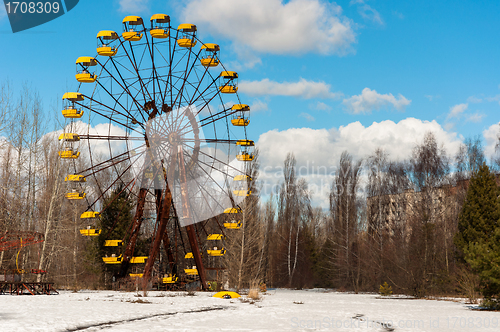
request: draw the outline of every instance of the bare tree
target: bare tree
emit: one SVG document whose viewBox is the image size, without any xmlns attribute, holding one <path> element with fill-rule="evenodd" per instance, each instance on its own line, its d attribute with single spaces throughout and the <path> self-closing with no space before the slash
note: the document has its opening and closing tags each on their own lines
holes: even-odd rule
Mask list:
<svg viewBox="0 0 500 332">
<path fill-rule="evenodd" d="M 333 260 L 333 264 L 337 271 L 337 278 L 339 282 L 345 285 L 353 285 L 357 284 L 357 275 L 354 274 L 354 270 L 357 270 L 357 266 L 353 266 L 353 258 L 358 264 L 359 260 L 356 253 L 351 251 L 353 243 L 354 243 L 359 230 L 359 223 L 358 212 L 360 205 L 360 201 L 358 195 L 358 191 L 360 183 L 360 176 L 362 161 L 354 162 L 352 158 L 346 150 L 341 155 L 338 170 L 334 178 L 330 195 L 330 213 L 332 217 L 333 227 L 332 241 L 334 245 Z"/>
<path fill-rule="evenodd" d="M 276 274 L 281 282 L 290 288 L 293 284 L 295 274 L 300 260 L 299 256 L 302 255 L 300 236 L 304 226 L 310 219 L 312 211 L 310 203 L 310 198 L 307 186 L 307 182 L 303 179 L 297 179 L 296 174 L 296 160 L 293 154 L 289 152 L 284 162 L 284 180 L 279 189 L 278 196 L 276 237 L 278 239 L 276 256 Z"/>
</svg>

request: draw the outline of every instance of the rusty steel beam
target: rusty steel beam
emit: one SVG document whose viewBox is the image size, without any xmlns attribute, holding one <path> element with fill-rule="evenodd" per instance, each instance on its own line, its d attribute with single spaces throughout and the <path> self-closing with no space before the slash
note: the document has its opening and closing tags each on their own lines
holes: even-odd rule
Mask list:
<svg viewBox="0 0 500 332">
<path fill-rule="evenodd" d="M 207 290 L 206 275 L 196 235 L 194 227 L 191 216 L 189 202 L 188 193 L 186 172 L 184 166 L 184 159 L 183 155 L 182 146 L 178 145 L 178 150 L 179 172 L 181 188 L 181 197 L 183 212 L 184 222 L 187 223 L 186 230 L 194 258 L 201 284 L 203 290 Z"/>
<path fill-rule="evenodd" d="M 154 263 L 154 262 L 159 251 L 161 242 L 163 238 L 169 218 L 170 207 L 171 207 L 172 196 L 168 187 L 168 185 L 164 191 L 163 190 L 164 194 L 161 200 L 161 208 L 158 212 L 159 221 L 159 225 L 156 232 L 152 248 L 151 248 L 147 262 L 144 270 L 143 277 L 143 282 L 146 283 L 149 281 Z M 160 197 L 162 196 L 160 191 Z"/>
<path fill-rule="evenodd" d="M 44 235 L 40 233 L 36 232 L 22 231 L 7 231 L 2 235 L 0 237 L 0 251 L 4 251 L 4 250 L 21 248 L 25 246 L 34 244 L 39 243 L 44 241 Z"/>
</svg>

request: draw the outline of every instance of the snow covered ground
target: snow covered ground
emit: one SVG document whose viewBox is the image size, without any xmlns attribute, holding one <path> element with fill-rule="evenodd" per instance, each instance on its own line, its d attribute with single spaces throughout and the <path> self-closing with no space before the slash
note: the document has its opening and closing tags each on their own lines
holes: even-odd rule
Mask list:
<svg viewBox="0 0 500 332">
<path fill-rule="evenodd" d="M 147 297 L 138 297 L 136 293 L 97 291 L 63 292 L 59 295 L 23 296 L 0 295 L 0 331 L 172 331 L 378 331 L 500 331 L 500 312 L 491 312 L 472 310 L 473 306 L 461 302 L 406 299 L 382 299 L 374 294 L 352 294 L 311 290 L 288 290 L 280 289 L 270 291 L 257 302 L 243 302 L 238 299 L 222 299 L 210 297 L 215 293 L 198 292 L 193 296 L 185 296 L 185 292 L 149 292 Z"/>
</svg>

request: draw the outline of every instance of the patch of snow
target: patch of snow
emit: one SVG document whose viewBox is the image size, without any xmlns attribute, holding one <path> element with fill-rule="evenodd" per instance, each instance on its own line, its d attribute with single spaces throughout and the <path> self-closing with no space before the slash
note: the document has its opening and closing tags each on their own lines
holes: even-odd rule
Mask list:
<svg viewBox="0 0 500 332">
<path fill-rule="evenodd" d="M 96 331 L 104 329 L 112 331 L 302 331 L 316 330 L 323 331 L 437 331 L 499 331 L 500 312 L 470 310 L 475 307 L 458 300 L 449 301 L 391 298 L 381 298 L 376 294 L 359 294 L 341 293 L 323 290 L 292 290 L 278 289 L 269 291 L 256 301 L 241 301 L 213 298 L 213 293 L 198 292 L 195 296 L 183 296 L 185 292 L 165 292 L 149 291 L 147 297 L 138 297 L 136 293 L 109 291 L 81 291 L 76 293 L 63 291 L 59 295 L 23 296 L 0 295 L 0 330 L 5 331 Z"/>
</svg>

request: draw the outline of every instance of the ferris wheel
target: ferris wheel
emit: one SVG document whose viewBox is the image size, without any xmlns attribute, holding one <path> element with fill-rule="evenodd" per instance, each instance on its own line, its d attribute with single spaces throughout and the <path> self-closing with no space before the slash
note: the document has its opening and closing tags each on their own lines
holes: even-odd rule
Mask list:
<svg viewBox="0 0 500 332">
<path fill-rule="evenodd" d="M 58 155 L 70 162 L 72 171 L 64 178 L 68 185 L 67 199 L 85 201 L 88 209 L 80 216 L 90 226 L 80 231 L 83 236 L 104 236 L 110 230 L 99 229 L 99 217 L 106 208 L 104 199 L 118 189 L 135 198 L 135 213 L 126 239 L 106 239 L 105 245 L 111 247 L 124 246 L 120 254 L 102 258 L 106 264 L 121 264 L 120 277 L 126 276 L 129 264 L 144 263 L 144 272 L 136 275 L 149 279 L 162 242 L 167 254 L 171 273 L 164 282 L 175 283 L 177 279 L 179 260 L 193 259 L 195 264 L 184 269 L 184 275 L 198 277 L 203 289 L 207 287 L 205 268 L 208 258 L 225 256 L 225 248 L 220 243 L 229 231 L 241 228 L 239 204 L 250 194 L 246 164 L 254 159 L 252 152 L 254 142 L 247 138 L 246 129 L 250 122 L 250 107 L 241 102 L 238 93 L 238 74 L 225 68 L 219 58 L 220 48 L 218 44 L 201 42 L 197 36 L 197 27 L 193 24 L 181 24 L 176 28 L 170 26 L 170 16 L 163 14 L 154 14 L 147 25 L 140 16 L 128 16 L 123 19 L 123 31 L 121 35 L 111 30 L 103 30 L 97 33 L 97 55 L 79 57 L 76 61 L 76 79 L 79 84 L 76 92 L 65 93 L 63 99 L 65 106 L 62 113 L 68 122 L 65 131 L 59 138 L 64 148 Z M 148 256 L 134 256 L 134 251 L 141 228 L 146 221 L 152 224 L 151 243 Z"/>
</svg>

